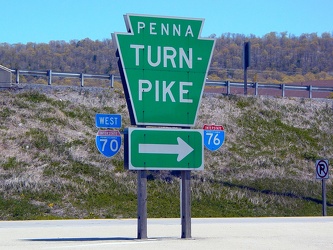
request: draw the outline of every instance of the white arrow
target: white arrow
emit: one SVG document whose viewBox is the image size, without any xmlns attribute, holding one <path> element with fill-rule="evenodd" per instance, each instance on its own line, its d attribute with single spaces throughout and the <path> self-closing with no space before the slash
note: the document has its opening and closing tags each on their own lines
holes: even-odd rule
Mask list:
<svg viewBox="0 0 333 250">
<path fill-rule="evenodd" d="M 177 137 L 177 140 L 178 144 L 139 144 L 139 153 L 156 154 L 178 154 L 177 160 L 178 162 L 180 161 L 193 151 L 194 149 L 179 137 Z"/>
</svg>

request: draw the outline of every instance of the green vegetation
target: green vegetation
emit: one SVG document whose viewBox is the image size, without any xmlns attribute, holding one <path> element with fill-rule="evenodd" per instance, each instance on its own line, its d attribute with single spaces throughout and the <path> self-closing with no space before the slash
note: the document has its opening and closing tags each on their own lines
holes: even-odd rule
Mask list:
<svg viewBox="0 0 333 250">
<path fill-rule="evenodd" d="M 121 113 L 123 118 L 123 127 L 129 127 L 129 117 L 121 89 L 105 89 L 99 92 L 50 91 L 46 93 L 39 91 L 0 92 L 0 97 L 3 103 L 0 110 L 0 220 L 75 218 L 123 218 L 136 217 L 137 202 L 136 195 L 136 186 L 137 176 L 135 172 L 124 170 L 123 155 L 123 148 L 113 158 L 106 158 L 99 153 L 95 145 L 96 129 L 94 119 L 95 113 Z M 215 152 L 205 151 L 205 171 L 191 172 L 192 202 L 192 217 L 278 216 L 321 216 L 321 182 L 315 179 L 314 168 L 315 160 L 325 158 L 333 163 L 333 115 L 332 100 L 321 100 L 254 97 L 210 95 L 203 98 L 197 123 L 197 128 L 202 128 L 203 124 L 212 123 L 222 124 L 226 131 L 226 141 L 222 148 Z M 180 181 L 178 171 L 149 171 L 148 176 L 148 217 L 179 217 L 179 191 Z M 332 180 L 327 180 L 328 215 L 333 215 L 333 207 Z"/>
</svg>

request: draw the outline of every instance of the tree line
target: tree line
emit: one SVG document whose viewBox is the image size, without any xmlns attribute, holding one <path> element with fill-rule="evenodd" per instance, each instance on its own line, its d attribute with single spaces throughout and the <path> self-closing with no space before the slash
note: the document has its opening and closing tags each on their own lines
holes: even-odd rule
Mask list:
<svg viewBox="0 0 333 250">
<path fill-rule="evenodd" d="M 297 36 L 291 35 L 286 32 L 272 32 L 260 37 L 254 35 L 246 36 L 241 34 L 225 33 L 218 37 L 211 35 L 216 38 L 216 42 L 209 72 L 209 78 L 215 80 L 243 80 L 243 45 L 245 41 L 251 41 L 251 64 L 249 68 L 249 80 L 260 82 L 285 82 L 333 79 L 333 35 L 329 33 L 318 34 L 314 33 Z M 116 50 L 111 38 L 100 41 L 87 38 L 82 40 L 60 41 L 51 41 L 47 43 L 38 43 L 16 44 L 0 43 L 0 64 L 12 69 L 43 70 L 50 70 L 62 72 L 73 72 L 101 74 L 118 74 L 117 59 L 115 55 Z"/>
<path fill-rule="evenodd" d="M 233 34 L 229 33 L 223 34 L 217 39 L 211 67 L 211 74 L 213 74 L 218 78 L 233 78 L 242 79 L 242 67 L 243 47 L 244 41 L 251 41 L 251 65 L 249 70 L 254 81 L 290 82 L 295 81 L 316 80 L 333 79 L 333 36 L 329 33 L 323 33 L 320 37 L 316 33 L 306 34 L 299 36 L 290 35 L 286 32 L 279 33 L 271 32 L 262 37 L 257 37 L 253 35 L 248 37 L 240 34 Z"/>
</svg>

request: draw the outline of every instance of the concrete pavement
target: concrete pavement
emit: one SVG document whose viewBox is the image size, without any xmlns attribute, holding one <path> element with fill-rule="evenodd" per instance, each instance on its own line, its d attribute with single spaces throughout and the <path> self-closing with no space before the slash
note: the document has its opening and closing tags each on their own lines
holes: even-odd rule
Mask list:
<svg viewBox="0 0 333 250">
<path fill-rule="evenodd" d="M 148 240 L 137 240 L 137 219 L 111 220 L 65 220 L 43 221 L 0 221 L 0 249 L 7 249 L 117 249 L 192 249 L 268 249 L 333 249 L 333 217 L 305 217 L 285 218 L 192 218 L 192 239 L 180 239 L 181 229 L 180 219 L 148 219 Z"/>
</svg>

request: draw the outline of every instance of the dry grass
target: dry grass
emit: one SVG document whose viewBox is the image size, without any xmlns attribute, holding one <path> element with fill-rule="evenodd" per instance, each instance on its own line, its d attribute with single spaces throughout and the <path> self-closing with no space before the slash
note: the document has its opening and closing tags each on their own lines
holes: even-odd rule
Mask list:
<svg viewBox="0 0 333 250">
<path fill-rule="evenodd" d="M 122 113 L 123 127 L 129 127 L 129 119 L 123 92 L 117 84 L 115 89 L 80 89 L 60 88 L 52 89 L 45 85 L 43 92 L 27 90 L 0 92 L 0 194 L 3 204 L 17 201 L 23 206 L 28 204 L 38 211 L 31 214 L 23 210 L 15 217 L 10 209 L 0 213 L 1 218 L 25 218 L 22 214 L 27 213 L 30 219 L 48 216 L 77 218 L 134 217 L 136 212 L 136 174 L 123 170 L 123 147 L 117 155 L 110 159 L 103 157 L 95 148 L 95 136 L 97 132 L 94 123 L 95 113 Z M 320 191 L 319 184 L 314 175 L 314 159 L 319 158 L 327 158 L 333 162 L 333 113 L 332 100 L 315 100 L 295 98 L 283 98 L 225 96 L 214 94 L 208 94 L 203 97 L 195 128 L 202 128 L 204 124 L 215 124 L 224 126 L 226 133 L 226 141 L 222 148 L 215 152 L 205 150 L 205 170 L 200 172 L 192 172 L 192 184 L 193 212 L 194 216 L 204 216 L 202 209 L 207 212 L 206 216 L 238 216 L 305 215 L 313 213 L 319 207 Z M 166 206 L 171 206 L 170 214 L 162 214 L 158 209 L 152 212 L 152 216 L 178 216 L 179 205 L 173 199 L 179 195 L 179 178 L 170 171 L 151 172 L 150 188 L 153 189 L 150 200 L 155 202 L 163 200 Z M 333 186 L 330 179 L 327 183 L 329 188 Z"/>
</svg>

